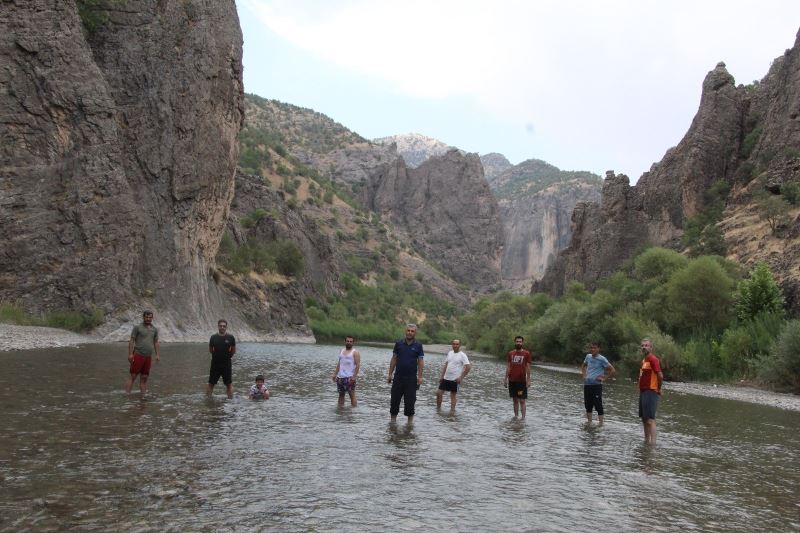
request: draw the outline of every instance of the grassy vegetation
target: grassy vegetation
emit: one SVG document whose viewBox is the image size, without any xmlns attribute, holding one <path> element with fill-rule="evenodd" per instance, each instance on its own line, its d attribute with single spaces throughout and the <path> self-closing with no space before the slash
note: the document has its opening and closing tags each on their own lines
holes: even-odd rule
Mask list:
<svg viewBox="0 0 800 533">
<path fill-rule="evenodd" d="M 65 329 L 77 332 L 87 332 L 102 324 L 104 317 L 102 312 L 97 308 L 89 312 L 63 311 L 53 311 L 37 316 L 29 313 L 19 305 L 9 302 L 0 302 L 0 323 L 8 323 L 12 324 L 51 327 Z"/>
<path fill-rule="evenodd" d="M 455 322 L 460 313 L 456 307 L 433 296 L 431 292 L 409 280 L 397 282 L 390 277 L 382 277 L 374 288 L 363 284 L 354 274 L 347 273 L 342 276 L 343 294 L 329 297 L 323 303 L 307 298 L 306 309 L 312 330 L 319 340 L 340 340 L 346 335 L 354 335 L 358 340 L 388 342 L 402 337 L 404 325 L 409 322 L 416 322 L 419 315 L 424 313 L 426 318 L 418 323 L 418 338 L 423 342 L 449 343 L 455 336 Z"/>
<path fill-rule="evenodd" d="M 794 367 L 797 357 L 787 348 L 777 350 L 788 326 L 783 312 L 783 296 L 767 266 L 760 263 L 744 278 L 739 266 L 718 256 L 685 257 L 671 250 L 650 247 L 619 271 L 602 282 L 597 290 L 590 292 L 577 282 L 570 285 L 564 296 L 556 300 L 542 294 L 522 296 L 499 294 L 479 301 L 458 323 L 469 346 L 476 350 L 501 355 L 508 349 L 515 335 L 524 335 L 533 351 L 546 360 L 572 364 L 580 363 L 590 341 L 599 341 L 604 354 L 632 377 L 637 372 L 641 358 L 638 348 L 640 339 L 650 337 L 662 361 L 666 377 L 673 380 L 699 379 L 708 380 L 761 379 L 776 385 L 792 386 L 800 376 L 800 368 Z M 784 341 L 794 348 L 795 336 Z"/>
<path fill-rule="evenodd" d="M 601 184 L 602 180 L 599 176 L 590 172 L 580 171 L 563 171 L 554 166 L 539 160 L 529 160 L 520 165 L 514 172 L 509 180 L 495 190 L 496 196 L 506 198 L 519 194 L 532 194 L 557 183 L 565 183 L 573 181 Z"/>
<path fill-rule="evenodd" d="M 276 272 L 288 276 L 299 276 L 305 268 L 303 255 L 295 243 L 287 240 L 280 240 L 265 242 L 257 240 L 250 240 L 241 245 L 237 244 L 230 234 L 226 232 L 221 241 L 217 256 L 217 262 L 227 269 L 239 274 L 245 274 L 253 271 L 261 273 L 268 272 Z"/>
</svg>

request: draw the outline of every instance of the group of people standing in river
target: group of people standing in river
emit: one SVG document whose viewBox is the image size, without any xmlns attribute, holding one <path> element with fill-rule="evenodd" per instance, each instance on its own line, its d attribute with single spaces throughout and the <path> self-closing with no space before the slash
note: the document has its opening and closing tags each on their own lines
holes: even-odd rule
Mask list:
<svg viewBox="0 0 800 533">
<path fill-rule="evenodd" d="M 409 323 L 405 329 L 405 336 L 394 344 L 386 381 L 391 385 L 390 408 L 391 421 L 395 422 L 403 402 L 403 412 L 409 422 L 413 422 L 417 392 L 423 380 L 424 360 L 424 346 L 416 340 L 417 326 Z M 658 357 L 653 353 L 652 341 L 644 338 L 641 343 L 643 358 L 639 374 L 639 415 L 643 424 L 645 443 L 654 445 L 656 441 L 656 411 L 663 381 L 663 375 Z M 160 346 L 157 328 L 152 324 L 153 314 L 150 310 L 143 312 L 143 322 L 133 327 L 128 345 L 128 357 L 131 375 L 124 386 L 129 394 L 138 375 L 141 393 L 146 393 L 152 357 L 160 361 Z M 602 394 L 604 381 L 615 374 L 615 368 L 599 351 L 599 343 L 592 342 L 581 366 L 584 389 L 584 405 L 588 424 L 592 424 L 592 413 L 596 410 L 600 426 L 605 422 Z M 526 402 L 531 381 L 531 353 L 524 348 L 524 338 L 516 335 L 513 349 L 507 353 L 504 383 L 513 402 L 514 416 L 524 419 L 526 415 Z M 218 333 L 211 336 L 209 343 L 211 362 L 207 391 L 209 397 L 221 377 L 225 385 L 228 398 L 233 398 L 232 371 L 232 359 L 236 352 L 235 337 L 227 332 L 227 321 L 220 319 L 218 323 Z M 455 412 L 459 387 L 472 368 L 467 354 L 462 351 L 460 339 L 454 339 L 441 369 L 436 397 L 437 409 L 442 407 L 444 392 L 450 392 L 450 411 Z M 352 408 L 357 406 L 356 386 L 361 363 L 360 352 L 354 348 L 355 340 L 354 336 L 345 336 L 345 348 L 340 351 L 332 379 L 337 388 L 339 405 L 344 406 L 345 396 L 349 396 Z M 248 395 L 254 399 L 268 399 L 270 395 L 263 375 L 257 375 Z"/>
</svg>

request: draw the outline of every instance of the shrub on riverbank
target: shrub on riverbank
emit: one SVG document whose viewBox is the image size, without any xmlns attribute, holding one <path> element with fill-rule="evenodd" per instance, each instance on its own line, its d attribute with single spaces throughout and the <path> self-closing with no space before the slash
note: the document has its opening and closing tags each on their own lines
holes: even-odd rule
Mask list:
<svg viewBox="0 0 800 533">
<path fill-rule="evenodd" d="M 37 326 L 59 328 L 81 333 L 87 332 L 102 324 L 104 316 L 98 308 L 87 312 L 67 311 L 51 311 L 38 316 L 29 313 L 16 303 L 6 302 L 0 302 L 0 323 L 7 323 L 19 325 Z"/>
<path fill-rule="evenodd" d="M 405 324 L 411 322 L 418 324 L 417 338 L 422 342 L 449 343 L 456 335 L 454 325 L 456 316 L 460 314 L 456 307 L 436 297 L 419 282 L 409 280 L 395 281 L 390 276 L 381 276 L 374 286 L 365 285 L 358 277 L 350 273 L 342 275 L 343 294 L 329 294 L 321 303 L 310 299 L 306 301 L 306 310 L 312 330 L 317 340 L 338 341 L 349 335 L 354 335 L 358 340 L 390 342 L 403 336 Z"/>
<path fill-rule="evenodd" d="M 542 294 L 523 296 L 500 294 L 480 300 L 460 321 L 466 343 L 474 349 L 501 356 L 512 347 L 513 335 L 522 334 L 536 357 L 559 363 L 580 364 L 591 341 L 601 342 L 601 352 L 618 365 L 624 375 L 636 376 L 642 359 L 638 343 L 644 336 L 652 339 L 668 380 L 731 380 L 761 376 L 776 383 L 776 373 L 787 376 L 792 364 L 787 355 L 767 357 L 784 326 L 782 297 L 767 265 L 757 265 L 746 279 L 740 281 L 742 269 L 734 263 L 718 256 L 703 256 L 691 259 L 671 250 L 651 247 L 629 262 L 619 271 L 600 282 L 597 290 L 589 292 L 579 283 L 572 283 L 561 298 L 553 300 Z M 783 361 L 777 371 L 776 360 Z"/>
</svg>

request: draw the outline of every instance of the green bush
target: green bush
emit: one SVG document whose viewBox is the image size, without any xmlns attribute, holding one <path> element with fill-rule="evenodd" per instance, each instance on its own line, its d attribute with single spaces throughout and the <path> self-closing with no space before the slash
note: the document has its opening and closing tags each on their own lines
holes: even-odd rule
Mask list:
<svg viewBox="0 0 800 533">
<path fill-rule="evenodd" d="M 752 319 L 758 315 L 764 313 L 778 314 L 782 316 L 784 312 L 784 299 L 782 291 L 775 280 L 767 264 L 759 260 L 752 271 L 749 278 L 740 282 L 738 288 L 736 302 L 736 310 L 738 318 L 743 321 Z"/>
<path fill-rule="evenodd" d="M 733 295 L 734 281 L 714 257 L 704 256 L 691 261 L 686 268 L 674 273 L 667 285 L 667 303 L 670 309 L 669 320 L 674 332 L 683 335 L 701 330 L 706 330 L 712 333 L 721 333 L 730 322 L 733 315 Z"/>
<path fill-rule="evenodd" d="M 759 124 L 751 131 L 745 137 L 742 144 L 742 150 L 741 152 L 744 159 L 748 158 L 751 154 L 762 133 L 763 127 Z"/>
<path fill-rule="evenodd" d="M 762 380 L 779 388 L 793 391 L 796 394 L 800 394 L 800 320 L 791 320 L 786 326 L 776 341 L 770 356 L 762 361 L 760 376 Z"/>
<path fill-rule="evenodd" d="M 286 240 L 275 242 L 274 261 L 278 271 L 283 275 L 292 276 L 298 276 L 304 271 L 304 258 L 300 250 L 294 242 Z"/>
<path fill-rule="evenodd" d="M 40 316 L 35 316 L 29 313 L 16 303 L 2 302 L 0 306 L 0 323 L 10 323 L 19 325 L 38 326 L 58 328 L 82 333 L 90 331 L 104 322 L 104 313 L 96 308 L 85 311 L 56 310 L 48 312 Z"/>
<path fill-rule="evenodd" d="M 791 182 L 781 185 L 781 194 L 790 205 L 797 206 L 800 202 L 800 183 L 796 182 Z"/>
<path fill-rule="evenodd" d="M 722 368 L 729 374 L 736 377 L 748 376 L 757 373 L 760 358 L 769 354 L 775 340 L 782 330 L 784 323 L 782 314 L 772 313 L 762 313 L 739 323 L 725 330 L 720 341 L 719 356 Z"/>
<path fill-rule="evenodd" d="M 102 0 L 77 0 L 78 13 L 82 23 L 86 31 L 91 34 L 95 32 L 108 22 L 109 17 L 105 7 L 106 1 Z"/>
</svg>

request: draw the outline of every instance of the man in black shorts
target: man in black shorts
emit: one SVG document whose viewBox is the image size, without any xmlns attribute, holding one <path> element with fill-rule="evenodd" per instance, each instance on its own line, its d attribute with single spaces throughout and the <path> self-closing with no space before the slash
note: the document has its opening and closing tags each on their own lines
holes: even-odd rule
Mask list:
<svg viewBox="0 0 800 533">
<path fill-rule="evenodd" d="M 508 352 L 507 357 L 507 366 L 504 379 L 504 386 L 508 387 L 509 395 L 513 401 L 514 414 L 515 418 L 521 413 L 521 418 L 525 420 L 526 414 L 526 402 L 528 389 L 530 386 L 530 376 L 531 356 L 530 351 L 523 349 L 524 339 L 521 335 L 514 338 L 515 349 Z"/>
<path fill-rule="evenodd" d="M 233 398 L 232 375 L 232 358 L 236 351 L 235 337 L 227 333 L 227 321 L 223 319 L 218 321 L 218 327 L 219 333 L 211 336 L 209 344 L 209 349 L 212 356 L 207 392 L 210 397 L 212 395 L 214 387 L 218 382 L 221 376 L 227 388 L 227 394 L 228 398 Z"/>
</svg>

